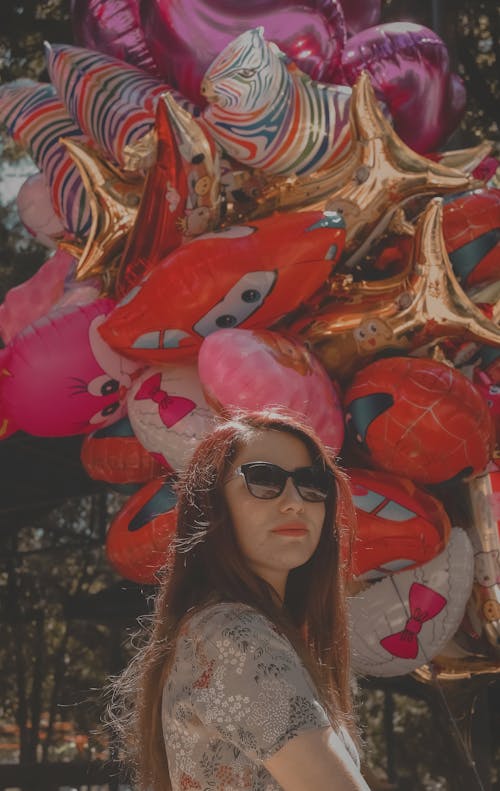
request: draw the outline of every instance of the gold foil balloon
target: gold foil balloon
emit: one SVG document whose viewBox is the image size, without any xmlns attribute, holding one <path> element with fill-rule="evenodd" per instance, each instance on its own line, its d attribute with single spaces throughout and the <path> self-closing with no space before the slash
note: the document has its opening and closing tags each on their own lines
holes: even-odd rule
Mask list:
<svg viewBox="0 0 500 791">
<path fill-rule="evenodd" d="M 492 151 L 494 143 L 485 139 L 477 145 L 472 147 L 441 152 L 437 154 L 427 156 L 432 159 L 447 167 L 457 169 L 467 174 L 471 174 Z"/>
<path fill-rule="evenodd" d="M 311 316 L 297 320 L 289 329 L 309 344 L 331 375 L 344 379 L 382 353 L 411 351 L 442 338 L 455 337 L 500 347 L 500 329 L 493 320 L 488 319 L 463 291 L 454 275 L 446 249 L 442 231 L 442 199 L 432 199 L 419 221 L 413 245 L 412 259 L 406 271 L 395 277 L 379 281 L 353 281 L 341 276 L 341 288 L 336 292 L 334 278 L 331 302 Z"/>
<path fill-rule="evenodd" d="M 345 260 L 347 266 L 352 266 L 364 256 L 373 239 L 377 238 L 389 224 L 399 207 L 416 196 L 432 196 L 471 189 L 475 182 L 462 172 L 432 161 L 409 148 L 398 136 L 384 116 L 376 99 L 367 74 L 363 72 L 353 89 L 350 112 L 351 144 L 344 155 L 329 168 L 301 177 L 276 178 L 260 193 L 258 214 L 265 214 L 274 209 L 297 209 L 311 207 L 343 212 L 347 230 Z"/>
<path fill-rule="evenodd" d="M 112 283 L 114 279 L 113 265 L 117 257 L 122 251 L 127 237 L 135 222 L 144 180 L 126 179 L 117 169 L 106 162 L 94 151 L 70 139 L 62 139 L 80 172 L 90 203 L 92 222 L 87 240 L 77 266 L 76 279 L 81 280 L 98 275 L 102 277 L 104 291 L 108 293 L 114 289 Z"/>
<path fill-rule="evenodd" d="M 472 594 L 468 604 L 467 613 L 475 633 L 486 638 L 500 660 L 500 470 L 496 469 L 485 473 L 468 483 L 466 487 L 470 519 L 468 534 L 474 550 L 474 582 Z"/>
</svg>

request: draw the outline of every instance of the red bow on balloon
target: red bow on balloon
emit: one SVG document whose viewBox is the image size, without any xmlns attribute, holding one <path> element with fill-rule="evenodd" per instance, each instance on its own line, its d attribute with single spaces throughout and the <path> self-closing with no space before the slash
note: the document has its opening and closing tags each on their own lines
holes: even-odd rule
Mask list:
<svg viewBox="0 0 500 791">
<path fill-rule="evenodd" d="M 443 609 L 447 602 L 446 598 L 430 588 L 419 583 L 413 583 L 410 589 L 409 594 L 410 617 L 402 631 L 388 636 L 380 640 L 380 644 L 392 655 L 404 659 L 412 659 L 416 658 L 419 648 L 417 636 L 425 622 L 432 619 Z"/>
<path fill-rule="evenodd" d="M 161 373 L 158 373 L 148 378 L 142 383 L 135 396 L 135 400 L 151 400 L 157 404 L 160 418 L 166 427 L 170 428 L 196 408 L 196 403 L 187 398 L 178 396 L 170 396 L 166 391 L 161 389 Z"/>
</svg>

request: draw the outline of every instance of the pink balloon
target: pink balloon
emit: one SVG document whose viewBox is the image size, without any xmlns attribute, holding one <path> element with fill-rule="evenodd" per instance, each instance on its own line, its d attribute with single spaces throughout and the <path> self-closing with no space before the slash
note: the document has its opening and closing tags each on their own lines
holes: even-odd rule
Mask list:
<svg viewBox="0 0 500 791">
<path fill-rule="evenodd" d="M 264 26 L 266 39 L 274 42 L 306 72 L 315 79 L 330 83 L 339 63 L 346 36 L 343 13 L 338 0 L 304 0 L 299 4 L 291 0 L 255 0 L 245 3 L 222 0 L 142 0 L 140 8 L 144 31 L 152 53 L 162 75 L 182 93 L 195 102 L 203 103 L 199 90 L 204 71 L 229 42 L 248 29 Z"/>
<path fill-rule="evenodd" d="M 261 409 L 266 407 L 281 406 L 297 414 L 312 426 L 327 446 L 337 453 L 342 445 L 344 436 L 343 415 L 337 390 L 318 360 L 298 340 L 267 330 L 250 330 L 229 329 L 218 331 L 207 337 L 201 345 L 198 361 L 200 380 L 208 402 L 216 412 L 222 412 L 226 409 Z"/>
<path fill-rule="evenodd" d="M 7 293 L 4 301 L 0 306 L 0 334 L 5 344 L 9 343 L 16 334 L 46 314 L 58 301 L 63 296 L 66 278 L 71 271 L 74 263 L 73 257 L 60 249 L 41 266 L 39 270 L 30 279 L 11 289 Z"/>
<path fill-rule="evenodd" d="M 159 76 L 159 72 L 151 54 L 141 26 L 138 0 L 72 0 L 71 7 L 75 43 L 83 47 L 96 50 L 127 62 L 154 76 Z"/>
<path fill-rule="evenodd" d="M 138 365 L 112 351 L 98 334 L 98 327 L 115 304 L 110 299 L 99 299 L 88 305 L 61 309 L 35 322 L 18 334 L 5 350 L 0 388 L 3 416 L 14 423 L 18 429 L 37 436 L 65 436 L 89 433 L 117 421 L 125 414 L 125 398 Z"/>
<path fill-rule="evenodd" d="M 26 179 L 19 190 L 16 200 L 20 218 L 29 233 L 42 244 L 53 249 L 57 246 L 55 239 L 64 237 L 64 226 L 58 216 L 53 209 L 50 190 L 42 173 L 36 173 Z"/>
<path fill-rule="evenodd" d="M 353 85 L 363 69 L 369 72 L 378 98 L 385 103 L 394 121 L 394 126 L 399 136 L 414 150 L 423 153 L 435 150 L 442 144 L 456 127 L 465 109 L 466 96 L 464 86 L 459 76 L 450 72 L 449 56 L 445 43 L 431 30 L 418 24 L 397 22 L 385 24 L 362 31 L 349 39 L 342 55 L 342 69 L 347 84 Z"/>
<path fill-rule="evenodd" d="M 380 20 L 382 0 L 340 0 L 342 7 L 348 32 L 352 35 L 377 24 Z"/>
</svg>

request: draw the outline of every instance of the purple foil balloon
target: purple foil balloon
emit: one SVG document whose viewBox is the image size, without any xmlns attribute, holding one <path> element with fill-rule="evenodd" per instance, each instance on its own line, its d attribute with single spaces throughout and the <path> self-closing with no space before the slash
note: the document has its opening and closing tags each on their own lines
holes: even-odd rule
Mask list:
<svg viewBox="0 0 500 791">
<path fill-rule="evenodd" d="M 343 10 L 348 33 L 352 35 L 377 24 L 380 20 L 382 2 L 379 0 L 341 0 L 341 4 Z"/>
<path fill-rule="evenodd" d="M 159 71 L 150 52 L 141 26 L 138 0 L 72 0 L 71 7 L 75 43 L 85 48 L 92 49 L 125 61 L 154 76 L 159 76 Z"/>
<path fill-rule="evenodd" d="M 299 4 L 293 0 L 142 0 L 140 5 L 143 30 L 154 58 L 163 77 L 194 102 L 205 104 L 198 91 L 206 69 L 228 43 L 245 31 L 263 25 L 267 40 L 276 42 L 283 51 L 314 79 L 325 82 L 331 82 L 338 66 L 346 38 L 344 17 L 339 0 L 303 0 Z"/>
<path fill-rule="evenodd" d="M 405 22 L 385 24 L 365 30 L 349 39 L 342 55 L 342 67 L 346 83 L 352 86 L 363 69 L 369 72 L 378 98 L 386 104 L 394 121 L 394 126 L 398 134 L 411 148 L 420 153 L 432 152 L 442 144 L 456 127 L 465 109 L 466 98 L 464 86 L 458 75 L 450 73 L 448 52 L 445 44 L 433 31 L 421 25 Z"/>
</svg>

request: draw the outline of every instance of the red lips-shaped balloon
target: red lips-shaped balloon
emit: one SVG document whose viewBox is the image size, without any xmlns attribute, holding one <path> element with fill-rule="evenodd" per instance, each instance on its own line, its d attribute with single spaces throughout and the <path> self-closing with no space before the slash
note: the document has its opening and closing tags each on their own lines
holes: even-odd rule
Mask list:
<svg viewBox="0 0 500 791">
<path fill-rule="evenodd" d="M 298 64 L 301 69 L 317 80 L 331 82 L 340 58 L 346 36 L 343 12 L 339 0 L 302 0 L 300 4 L 290 0 L 254 0 L 247 2 L 240 0 L 143 0 L 140 7 L 143 30 L 151 52 L 164 77 L 190 99 L 201 103 L 199 88 L 204 71 L 228 43 L 246 30 L 263 25 L 267 40 L 273 41 Z"/>
</svg>

